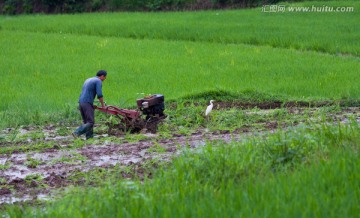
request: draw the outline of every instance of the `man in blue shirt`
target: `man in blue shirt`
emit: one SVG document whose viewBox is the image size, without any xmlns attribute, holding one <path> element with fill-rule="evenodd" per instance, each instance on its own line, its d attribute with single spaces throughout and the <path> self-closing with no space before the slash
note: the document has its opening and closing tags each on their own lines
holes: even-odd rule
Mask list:
<svg viewBox="0 0 360 218">
<path fill-rule="evenodd" d="M 105 107 L 102 91 L 102 82 L 106 79 L 107 73 L 104 69 L 97 72 L 96 77 L 89 78 L 84 82 L 81 93 L 79 99 L 79 107 L 83 121 L 83 125 L 80 126 L 72 133 L 74 137 L 78 137 L 85 133 L 87 139 L 93 138 L 94 115 L 94 107 L 93 103 L 96 96 L 97 96 L 100 102 L 102 107 Z"/>
</svg>

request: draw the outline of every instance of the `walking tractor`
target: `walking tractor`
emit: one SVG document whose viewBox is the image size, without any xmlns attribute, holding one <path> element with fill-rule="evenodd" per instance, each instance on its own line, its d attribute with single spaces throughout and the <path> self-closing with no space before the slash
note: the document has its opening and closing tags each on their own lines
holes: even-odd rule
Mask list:
<svg viewBox="0 0 360 218">
<path fill-rule="evenodd" d="M 116 124 L 110 122 L 108 124 L 109 128 L 109 134 L 115 128 L 125 132 L 129 131 L 133 133 L 138 132 L 144 130 L 148 131 L 152 133 L 156 133 L 158 123 L 159 123 L 168 116 L 164 114 L 165 107 L 164 102 L 164 96 L 161 94 L 157 94 L 153 95 L 147 96 L 141 99 L 137 99 L 137 110 L 123 109 L 119 108 L 115 106 L 110 105 L 105 107 L 96 107 L 96 109 L 107 114 L 113 115 L 120 119 Z"/>
</svg>

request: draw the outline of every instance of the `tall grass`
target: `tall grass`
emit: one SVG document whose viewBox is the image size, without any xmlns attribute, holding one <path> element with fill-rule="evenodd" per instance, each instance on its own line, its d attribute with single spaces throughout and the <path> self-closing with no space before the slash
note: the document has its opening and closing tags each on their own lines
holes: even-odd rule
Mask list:
<svg viewBox="0 0 360 218">
<path fill-rule="evenodd" d="M 157 170 L 152 180 L 138 181 L 121 181 L 117 184 L 109 184 L 100 188 L 91 188 L 66 197 L 36 212 L 13 208 L 7 211 L 15 216 L 32 217 L 96 217 L 101 216 L 112 217 L 234 217 L 355 217 L 360 213 L 358 205 L 360 193 L 359 154 L 360 127 L 356 121 L 350 124 L 325 125 L 298 128 L 291 131 L 281 131 L 263 138 L 252 138 L 240 143 L 234 143 L 227 145 L 220 143 L 209 143 L 197 152 L 185 152 L 177 158 L 166 168 Z"/>
</svg>

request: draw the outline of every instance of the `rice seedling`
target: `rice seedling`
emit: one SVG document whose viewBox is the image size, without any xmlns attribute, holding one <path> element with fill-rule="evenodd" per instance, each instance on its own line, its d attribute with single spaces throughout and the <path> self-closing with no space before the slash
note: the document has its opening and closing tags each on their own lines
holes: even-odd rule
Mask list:
<svg viewBox="0 0 360 218">
<path fill-rule="evenodd" d="M 27 160 L 25 164 L 27 167 L 32 168 L 36 168 L 38 165 L 43 164 L 45 163 L 41 161 L 33 158 L 28 155 L 27 156 Z"/>
</svg>

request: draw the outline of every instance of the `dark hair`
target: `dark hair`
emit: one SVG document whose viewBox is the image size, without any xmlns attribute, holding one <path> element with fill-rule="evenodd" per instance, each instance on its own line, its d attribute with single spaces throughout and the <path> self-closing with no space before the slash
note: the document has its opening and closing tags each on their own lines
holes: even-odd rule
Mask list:
<svg viewBox="0 0 360 218">
<path fill-rule="evenodd" d="M 108 73 L 104 70 L 99 70 L 96 75 L 97 76 L 99 77 L 103 75 L 106 76 L 107 74 Z"/>
</svg>

